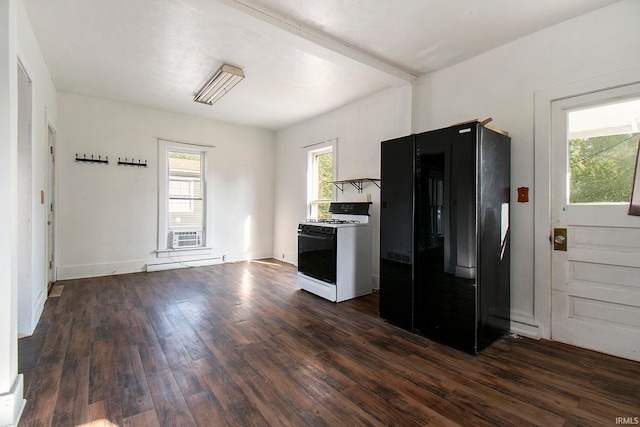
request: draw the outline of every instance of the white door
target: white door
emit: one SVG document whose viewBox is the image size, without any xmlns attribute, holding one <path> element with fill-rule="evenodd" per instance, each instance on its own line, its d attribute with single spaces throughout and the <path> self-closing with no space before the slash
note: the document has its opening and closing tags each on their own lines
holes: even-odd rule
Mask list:
<svg viewBox="0 0 640 427">
<path fill-rule="evenodd" d="M 552 102 L 551 133 L 551 236 L 556 236 L 566 229 L 566 250 L 562 250 L 562 237 L 555 239 L 558 247 L 552 251 L 551 337 L 555 340 L 634 360 L 640 360 L 640 217 L 627 215 L 636 151 L 640 134 L 640 84 L 636 84 Z"/>
</svg>

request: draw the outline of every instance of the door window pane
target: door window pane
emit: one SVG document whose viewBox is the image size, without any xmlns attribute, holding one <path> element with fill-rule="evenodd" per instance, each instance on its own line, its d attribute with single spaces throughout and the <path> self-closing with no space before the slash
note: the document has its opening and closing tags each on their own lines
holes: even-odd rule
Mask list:
<svg viewBox="0 0 640 427">
<path fill-rule="evenodd" d="M 640 134 L 640 99 L 628 99 L 623 101 L 574 110 L 568 113 L 569 162 L 570 169 L 569 192 L 569 203 L 629 202 L 635 160 Z"/>
</svg>

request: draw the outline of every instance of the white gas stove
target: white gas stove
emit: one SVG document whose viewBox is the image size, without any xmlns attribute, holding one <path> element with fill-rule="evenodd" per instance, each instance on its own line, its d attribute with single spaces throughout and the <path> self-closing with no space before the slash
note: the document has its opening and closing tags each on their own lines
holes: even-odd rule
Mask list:
<svg viewBox="0 0 640 427">
<path fill-rule="evenodd" d="M 368 210 L 370 202 L 335 202 L 330 205 L 331 218 L 324 220 L 307 220 L 298 224 L 298 267 L 297 284 L 301 288 L 331 301 L 338 302 L 372 293 L 372 231 L 370 226 Z"/>
</svg>

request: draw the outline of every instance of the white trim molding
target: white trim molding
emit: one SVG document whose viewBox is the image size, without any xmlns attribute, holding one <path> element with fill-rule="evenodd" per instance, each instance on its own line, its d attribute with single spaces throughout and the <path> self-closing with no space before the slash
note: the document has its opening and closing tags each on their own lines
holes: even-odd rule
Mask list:
<svg viewBox="0 0 640 427">
<path fill-rule="evenodd" d="M 18 374 L 9 392 L 4 394 L 0 395 L 0 426 L 17 426 L 27 401 L 23 397 L 24 379 L 22 374 Z"/>
</svg>

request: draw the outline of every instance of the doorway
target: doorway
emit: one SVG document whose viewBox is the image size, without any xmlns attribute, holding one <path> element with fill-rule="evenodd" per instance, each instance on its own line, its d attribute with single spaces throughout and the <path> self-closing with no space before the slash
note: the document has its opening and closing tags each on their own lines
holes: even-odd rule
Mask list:
<svg viewBox="0 0 640 427">
<path fill-rule="evenodd" d="M 551 235 L 554 243 L 551 247 L 551 338 L 558 341 L 634 360 L 640 360 L 640 266 L 640 218 L 627 215 L 633 166 L 640 136 L 640 84 L 632 84 L 555 100 L 551 103 L 550 192 Z M 630 174 L 621 170 L 627 167 L 628 162 Z"/>
</svg>

